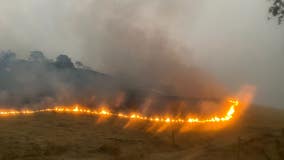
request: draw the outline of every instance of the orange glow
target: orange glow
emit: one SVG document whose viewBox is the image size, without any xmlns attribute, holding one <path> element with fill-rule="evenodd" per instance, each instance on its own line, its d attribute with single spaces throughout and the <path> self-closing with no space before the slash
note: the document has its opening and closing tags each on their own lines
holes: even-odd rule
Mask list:
<svg viewBox="0 0 284 160">
<path fill-rule="evenodd" d="M 225 115 L 223 116 L 212 116 L 206 119 L 203 119 L 195 117 L 190 117 L 186 119 L 178 118 L 170 118 L 169 116 L 165 117 L 161 116 L 156 116 L 152 117 L 152 116 L 147 117 L 137 113 L 128 114 L 118 113 L 114 113 L 109 110 L 105 107 L 97 110 L 93 110 L 87 109 L 78 105 L 70 106 L 72 107 L 60 106 L 56 106 L 56 107 L 39 110 L 26 110 L 0 111 L 0 116 L 8 116 L 21 115 L 34 114 L 40 112 L 46 112 L 67 113 L 73 113 L 88 114 L 102 116 L 110 116 L 127 119 L 131 119 L 145 121 L 164 123 L 177 123 L 181 124 L 188 123 L 192 124 L 193 123 L 219 123 L 231 120 L 233 117 L 237 106 L 239 106 L 239 101 L 237 100 L 227 100 L 230 105 Z"/>
</svg>

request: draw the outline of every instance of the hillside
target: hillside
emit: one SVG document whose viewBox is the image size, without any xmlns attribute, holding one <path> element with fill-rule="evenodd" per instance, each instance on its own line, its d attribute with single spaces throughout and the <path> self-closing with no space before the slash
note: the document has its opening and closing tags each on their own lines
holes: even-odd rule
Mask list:
<svg viewBox="0 0 284 160">
<path fill-rule="evenodd" d="M 34 115 L 25 116 L 5 117 L 0 117 L 0 157 L 2 160 L 25 159 L 68 159 L 72 160 L 106 159 L 184 159 L 204 160 L 235 159 L 249 160 L 253 159 L 264 160 L 272 160 L 283 159 L 284 153 L 284 123 L 283 110 L 267 108 L 258 106 L 253 106 L 239 119 L 225 128 L 220 130 L 202 131 L 195 129 L 185 133 L 175 135 L 175 144 L 173 144 L 171 129 L 160 133 L 146 131 L 148 123 L 137 123 L 125 129 L 126 120 L 114 118 L 102 119 L 95 116 L 81 115 L 75 115 L 52 113 L 38 113 Z"/>
</svg>

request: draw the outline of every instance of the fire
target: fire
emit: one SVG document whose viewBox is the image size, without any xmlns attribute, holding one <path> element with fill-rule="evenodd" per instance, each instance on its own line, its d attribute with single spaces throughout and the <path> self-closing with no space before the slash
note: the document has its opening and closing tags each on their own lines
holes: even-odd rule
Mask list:
<svg viewBox="0 0 284 160">
<path fill-rule="evenodd" d="M 0 111 L 0 116 L 6 116 L 23 115 L 34 114 L 40 112 L 46 112 L 67 113 L 88 114 L 102 116 L 110 116 L 127 119 L 146 121 L 152 122 L 167 123 L 178 123 L 182 124 L 187 123 L 193 124 L 194 123 L 212 123 L 223 122 L 231 120 L 233 118 L 236 108 L 239 104 L 239 100 L 230 100 L 228 101 L 230 105 L 228 110 L 224 116 L 213 116 L 206 119 L 203 119 L 195 117 L 190 117 L 186 119 L 178 118 L 170 118 L 169 116 L 165 117 L 161 116 L 156 116 L 154 117 L 150 116 L 148 117 L 138 113 L 125 114 L 121 113 L 114 113 L 107 109 L 105 107 L 97 110 L 92 110 L 81 107 L 79 105 L 75 105 L 72 107 L 60 106 L 56 106 L 56 107 L 38 110 L 22 110 Z"/>
<path fill-rule="evenodd" d="M 106 115 L 111 115 L 111 113 L 110 112 L 103 109 L 97 114 Z"/>
<path fill-rule="evenodd" d="M 0 115 L 3 116 L 17 115 L 20 114 L 31 114 L 35 113 L 35 111 L 29 110 L 24 110 L 20 111 L 0 111 Z"/>
</svg>

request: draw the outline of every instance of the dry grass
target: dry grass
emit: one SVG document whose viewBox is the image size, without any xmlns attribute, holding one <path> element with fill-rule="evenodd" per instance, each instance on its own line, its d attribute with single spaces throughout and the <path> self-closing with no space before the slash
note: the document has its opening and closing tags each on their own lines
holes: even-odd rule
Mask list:
<svg viewBox="0 0 284 160">
<path fill-rule="evenodd" d="M 3 117 L 0 118 L 0 160 L 15 160 L 60 159 L 64 160 L 83 159 L 108 159 L 112 160 L 141 159 L 184 159 L 205 160 L 232 159 L 249 160 L 254 159 L 263 160 L 279 160 L 284 159 L 284 112 L 281 110 L 259 107 L 253 107 L 236 123 L 220 131 L 202 132 L 195 130 L 182 134 L 176 134 L 176 145 L 172 145 L 171 132 L 167 131 L 159 134 L 145 132 L 145 124 L 141 124 L 126 129 L 122 128 L 126 121 L 112 118 L 97 124 L 98 118 L 84 115 L 69 115 L 50 113 L 43 113 L 29 116 Z"/>
</svg>

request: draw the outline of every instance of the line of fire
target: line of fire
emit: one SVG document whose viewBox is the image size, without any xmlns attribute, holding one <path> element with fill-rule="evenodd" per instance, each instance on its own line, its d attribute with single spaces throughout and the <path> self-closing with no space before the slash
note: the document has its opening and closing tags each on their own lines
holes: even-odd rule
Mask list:
<svg viewBox="0 0 284 160">
<path fill-rule="evenodd" d="M 201 118 L 197 116 L 193 117 L 176 117 L 171 115 L 161 116 L 148 116 L 144 115 L 141 113 L 118 113 L 111 111 L 108 107 L 104 106 L 100 106 L 99 108 L 94 110 L 88 109 L 88 108 L 77 104 L 72 106 L 57 106 L 44 109 L 32 110 L 33 109 L 17 110 L 6 110 L 2 109 L 0 112 L 0 116 L 6 116 L 27 115 L 34 114 L 42 112 L 54 112 L 59 113 L 82 114 L 87 114 L 108 117 L 114 117 L 135 120 L 148 121 L 152 122 L 165 123 L 177 123 L 181 124 L 186 123 L 220 123 L 228 121 L 230 121 L 233 117 L 236 110 L 239 105 L 239 101 L 235 99 L 228 99 L 225 104 L 226 112 L 224 115 L 210 115 L 209 117 L 205 118 Z"/>
</svg>

